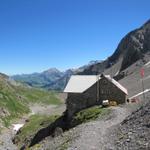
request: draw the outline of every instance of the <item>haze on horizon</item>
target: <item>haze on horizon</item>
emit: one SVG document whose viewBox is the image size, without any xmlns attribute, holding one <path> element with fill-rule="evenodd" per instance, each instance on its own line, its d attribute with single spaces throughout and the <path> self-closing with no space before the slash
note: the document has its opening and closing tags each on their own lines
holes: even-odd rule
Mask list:
<svg viewBox="0 0 150 150">
<path fill-rule="evenodd" d="M 150 13 L 149 8 L 150 4 L 150 0 L 131 0 L 133 1 L 127 0 L 126 1 L 120 0 L 113 1 L 107 0 L 55 0 L 21 0 L 23 1 L 17 0 L 12 1 L 10 0 L 3 1 L 0 1 L 0 16 L 1 20 L 0 27 L 0 71 L 9 75 L 26 73 L 39 72 L 55 67 L 61 70 L 65 70 L 69 68 L 76 68 L 86 64 L 92 60 L 103 60 L 113 53 L 121 39 L 129 32 L 139 27 L 147 21 L 150 17 Z"/>
</svg>

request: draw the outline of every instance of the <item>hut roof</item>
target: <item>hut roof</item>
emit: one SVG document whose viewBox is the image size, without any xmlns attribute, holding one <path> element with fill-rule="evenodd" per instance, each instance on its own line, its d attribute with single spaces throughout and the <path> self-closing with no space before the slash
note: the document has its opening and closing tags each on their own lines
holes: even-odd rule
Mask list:
<svg viewBox="0 0 150 150">
<path fill-rule="evenodd" d="M 93 85 L 99 80 L 101 79 L 100 75 L 72 75 L 65 89 L 64 90 L 65 93 L 83 93 L 85 91 Z M 112 78 L 111 79 L 110 75 L 104 75 L 105 79 L 106 78 L 111 82 L 117 87 L 121 90 L 127 95 L 128 95 L 128 92 L 126 88 L 125 88 L 118 82 Z"/>
<path fill-rule="evenodd" d="M 82 93 L 88 89 L 90 87 L 96 83 L 98 79 L 96 75 L 75 75 L 71 76 L 71 77 L 64 91 L 64 92 L 69 93 Z"/>
</svg>

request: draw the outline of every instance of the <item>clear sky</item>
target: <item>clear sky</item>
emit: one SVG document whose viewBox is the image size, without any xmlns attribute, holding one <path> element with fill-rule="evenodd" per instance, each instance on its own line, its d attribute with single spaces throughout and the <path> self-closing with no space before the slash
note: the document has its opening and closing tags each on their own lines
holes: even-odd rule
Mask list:
<svg viewBox="0 0 150 150">
<path fill-rule="evenodd" d="M 0 0 L 0 72 L 11 74 L 39 72 L 54 67 L 63 70 L 76 67 L 81 66 L 87 63 L 91 60 L 101 60 L 106 58 L 114 52 L 120 40 L 130 31 L 140 26 L 150 18 L 150 12 L 149 8 L 150 4 L 150 0 Z"/>
</svg>

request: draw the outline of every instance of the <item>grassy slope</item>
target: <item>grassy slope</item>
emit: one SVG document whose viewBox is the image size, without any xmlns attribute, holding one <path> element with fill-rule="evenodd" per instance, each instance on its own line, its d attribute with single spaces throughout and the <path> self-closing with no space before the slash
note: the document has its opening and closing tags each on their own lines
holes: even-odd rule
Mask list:
<svg viewBox="0 0 150 150">
<path fill-rule="evenodd" d="M 59 99 L 56 96 L 57 93 L 52 91 L 50 92 L 51 91 L 47 91 L 40 89 L 32 88 L 28 89 L 30 88 L 21 87 L 23 88 L 17 87 L 15 88 L 18 92 L 18 94 L 24 96 L 26 98 L 26 102 L 29 103 L 37 103 L 48 104 L 52 104 L 57 105 L 61 103 Z"/>
<path fill-rule="evenodd" d="M 54 116 L 56 115 L 52 116 L 38 115 L 34 115 L 29 118 L 29 122 L 27 122 L 23 128 L 22 127 L 19 133 L 19 134 L 16 135 L 15 139 L 15 143 L 19 144 L 18 145 L 19 148 L 20 146 L 21 148 L 22 144 L 26 143 L 26 142 L 31 140 L 40 129 L 45 128 L 50 124 L 56 120 L 59 116 Z"/>
<path fill-rule="evenodd" d="M 31 88 L 26 87 L 22 85 L 18 85 L 12 84 L 10 83 L 7 77 L 4 77 L 0 75 L 0 115 L 0 122 L 4 122 L 4 126 L 9 126 L 10 122 L 10 121 L 23 115 L 30 112 L 28 105 L 29 103 L 33 103 L 52 104 L 59 104 L 61 103 L 59 99 L 57 98 L 56 97 L 56 93 L 52 92 L 44 91 L 39 89 Z"/>
<path fill-rule="evenodd" d="M 104 116 L 110 113 L 111 111 L 110 109 L 106 108 L 102 108 L 98 106 L 93 106 L 95 107 L 89 107 L 91 108 L 84 109 L 77 113 L 75 115 L 72 119 L 70 123 L 70 124 L 72 127 L 77 125 L 80 124 L 94 120 L 95 120 L 100 117 Z"/>
</svg>

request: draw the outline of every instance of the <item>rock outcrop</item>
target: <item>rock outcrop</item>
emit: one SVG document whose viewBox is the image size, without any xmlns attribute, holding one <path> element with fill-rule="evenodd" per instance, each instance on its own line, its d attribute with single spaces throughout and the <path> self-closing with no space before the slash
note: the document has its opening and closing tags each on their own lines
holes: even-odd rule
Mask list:
<svg viewBox="0 0 150 150">
<path fill-rule="evenodd" d="M 131 150 L 149 150 L 150 148 L 150 142 L 149 144 L 150 138 L 150 101 L 144 105 L 139 109 L 135 112 L 133 112 L 130 116 L 125 119 L 117 130 L 118 138 L 116 141 L 116 145 L 118 150 L 126 149 Z"/>
<path fill-rule="evenodd" d="M 144 54 L 150 51 L 150 20 L 149 20 L 141 27 L 127 34 L 120 42 L 117 48 L 113 54 L 113 55 L 104 61 L 85 68 L 86 69 L 78 74 L 96 74 L 101 73 L 111 67 L 118 63 L 120 64 L 118 69 L 119 71 L 119 73 L 124 70 L 137 61 L 137 60 L 142 59 Z"/>
</svg>

